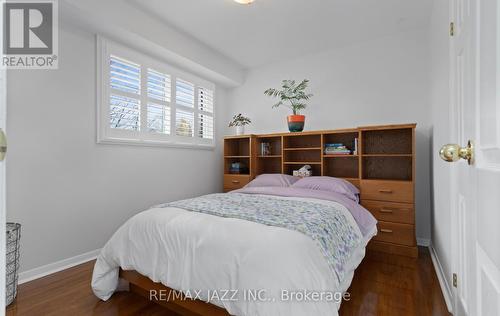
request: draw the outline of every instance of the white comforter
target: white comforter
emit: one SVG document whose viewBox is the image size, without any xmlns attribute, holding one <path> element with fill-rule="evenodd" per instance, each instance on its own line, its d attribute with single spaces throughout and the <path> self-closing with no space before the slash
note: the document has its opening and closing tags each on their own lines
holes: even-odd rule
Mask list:
<svg viewBox="0 0 500 316">
<path fill-rule="evenodd" d="M 347 269 L 347 277 L 339 284 L 316 243 L 310 238 L 302 233 L 282 228 L 268 226 L 244 220 L 225 218 L 170 207 L 166 208 L 153 208 L 138 214 L 125 223 L 113 236 L 102 250 L 95 265 L 92 283 L 94 293 L 105 301 L 117 290 L 119 266 L 126 270 L 135 270 L 154 281 L 203 299 L 211 298 L 210 303 L 223 307 L 232 315 L 271 316 L 336 315 L 340 304 L 338 300 L 330 300 L 331 293 L 346 291 L 351 281 L 354 270 L 362 260 L 366 244 L 375 233 L 376 229 L 365 237 L 364 243 L 354 252 Z M 291 299 L 292 293 L 285 290 L 294 290 L 305 293 L 322 295 L 323 301 L 302 298 L 300 293 Z M 326 203 L 336 202 L 302 198 L 286 198 Z M 249 290 L 259 294 L 260 299 L 248 299 Z M 342 207 L 350 221 L 355 222 L 348 210 Z"/>
</svg>

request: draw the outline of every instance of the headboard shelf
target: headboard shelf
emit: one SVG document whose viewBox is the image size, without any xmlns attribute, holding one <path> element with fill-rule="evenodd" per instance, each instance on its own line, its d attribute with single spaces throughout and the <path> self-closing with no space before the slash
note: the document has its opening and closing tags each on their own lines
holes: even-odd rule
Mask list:
<svg viewBox="0 0 500 316">
<path fill-rule="evenodd" d="M 384 229 L 369 245 L 369 249 L 417 257 L 417 252 L 414 222 L 398 222 L 399 217 L 395 216 L 399 210 L 395 205 L 405 212 L 414 211 L 415 151 L 415 132 L 416 124 L 391 124 L 389 125 L 365 126 L 354 128 L 331 130 L 309 131 L 297 133 L 280 133 L 253 135 L 231 136 L 224 138 L 224 191 L 230 191 L 241 187 L 260 174 L 269 173 L 291 174 L 305 165 L 311 166 L 313 176 L 328 176 L 342 178 L 350 182 L 361 190 L 361 202 L 379 221 L 379 228 Z M 248 167 L 248 171 L 235 178 L 231 165 L 237 162 Z M 399 237 L 409 233 L 413 235 L 406 237 L 406 241 L 413 240 L 412 245 L 402 243 Z M 386 213 L 388 208 L 395 214 L 393 219 Z M 380 210 L 384 210 L 382 215 Z"/>
</svg>

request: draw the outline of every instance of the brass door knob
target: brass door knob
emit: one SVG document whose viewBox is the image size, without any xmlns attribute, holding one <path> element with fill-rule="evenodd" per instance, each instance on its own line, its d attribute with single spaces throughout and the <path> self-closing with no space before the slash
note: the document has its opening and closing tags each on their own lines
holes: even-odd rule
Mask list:
<svg viewBox="0 0 500 316">
<path fill-rule="evenodd" d="M 448 144 L 443 146 L 440 151 L 440 156 L 444 161 L 451 162 L 456 162 L 461 158 L 468 161 L 468 164 L 471 165 L 474 160 L 474 147 L 472 141 L 469 141 L 467 147 L 464 148 L 459 146 L 458 144 Z"/>
</svg>

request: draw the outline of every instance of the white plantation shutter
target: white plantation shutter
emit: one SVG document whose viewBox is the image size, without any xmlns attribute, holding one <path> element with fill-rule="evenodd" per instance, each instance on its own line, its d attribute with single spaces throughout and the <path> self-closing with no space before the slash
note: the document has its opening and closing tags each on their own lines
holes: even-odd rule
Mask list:
<svg viewBox="0 0 500 316">
<path fill-rule="evenodd" d="M 205 112 L 209 113 L 213 113 L 214 107 L 214 94 L 212 90 L 200 87 L 199 89 L 198 87 L 198 102 L 199 110 Z"/>
<path fill-rule="evenodd" d="M 176 82 L 176 101 L 177 105 L 179 105 L 192 108 L 194 107 L 194 85 L 191 83 L 187 81 L 181 79 L 177 79 Z"/>
<path fill-rule="evenodd" d="M 170 75 L 161 73 L 151 69 L 148 69 L 148 80 L 147 84 L 148 90 L 148 96 L 151 98 L 162 101 L 169 102 L 171 101 L 171 80 Z"/>
<path fill-rule="evenodd" d="M 140 100 L 112 94 L 110 97 L 110 127 L 113 128 L 129 130 L 134 130 L 138 131 L 140 128 Z"/>
<path fill-rule="evenodd" d="M 194 114 L 195 113 L 178 109 L 177 108 L 176 115 L 176 135 L 181 136 L 189 137 L 193 137 L 194 135 Z"/>
<path fill-rule="evenodd" d="M 109 66 L 110 70 L 110 75 L 109 73 L 111 93 L 109 97 L 110 117 L 109 123 L 111 128 L 130 130 L 134 130 L 138 131 L 140 128 L 140 111 L 141 75 L 141 70 L 139 65 L 115 56 L 110 56 Z"/>
<path fill-rule="evenodd" d="M 114 56 L 110 56 L 110 84 L 111 88 L 124 92 L 140 95 L 141 85 L 140 83 L 141 79 L 141 72 L 140 65 L 127 61 L 124 59 Z"/>
<path fill-rule="evenodd" d="M 214 103 L 214 95 L 213 90 L 208 89 L 200 87 L 198 89 L 198 108 L 199 112 L 198 119 L 198 137 L 205 139 L 214 139 L 214 121 L 213 117 Z"/>
<path fill-rule="evenodd" d="M 148 93 L 147 122 L 149 132 L 165 134 L 167 135 L 171 134 L 171 109 L 170 105 L 171 99 L 171 76 L 151 69 L 148 69 L 147 89 Z"/>
<path fill-rule="evenodd" d="M 171 114 L 169 106 L 155 104 L 153 103 L 148 103 L 148 131 L 151 132 L 167 134 L 167 135 L 171 133 Z"/>
<path fill-rule="evenodd" d="M 182 79 L 178 78 L 176 80 L 176 125 L 176 135 L 186 137 L 194 137 L 194 109 L 195 91 L 195 87 L 192 83 Z"/>
<path fill-rule="evenodd" d="M 212 116 L 204 114 L 200 114 L 198 118 L 198 127 L 199 125 L 198 132 L 198 136 L 201 138 L 206 139 L 210 139 L 210 140 L 214 138 L 214 121 Z"/>
<path fill-rule="evenodd" d="M 99 89 L 101 93 L 99 104 L 98 142 L 119 143 L 152 144 L 159 145 L 192 146 L 210 148 L 214 147 L 214 94 L 215 86 L 211 83 L 125 47 L 102 38 L 98 36 L 98 46 L 101 52 L 98 65 L 101 76 Z"/>
</svg>

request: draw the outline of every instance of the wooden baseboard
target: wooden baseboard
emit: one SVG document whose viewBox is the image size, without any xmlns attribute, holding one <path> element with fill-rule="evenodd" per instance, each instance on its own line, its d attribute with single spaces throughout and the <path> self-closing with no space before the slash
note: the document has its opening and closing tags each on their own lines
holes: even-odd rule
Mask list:
<svg viewBox="0 0 500 316">
<path fill-rule="evenodd" d="M 415 246 L 412 247 L 408 246 L 400 245 L 384 242 L 372 240 L 368 245 L 367 248 L 370 251 L 374 251 L 388 253 L 405 256 L 414 258 L 418 258 L 418 248 Z"/>
<path fill-rule="evenodd" d="M 160 283 L 155 283 L 147 277 L 135 271 L 127 271 L 120 269 L 119 277 L 130 282 L 130 291 L 146 298 L 182 316 L 230 316 L 230 314 L 224 309 L 209 303 L 199 300 L 191 299 L 176 291 Z M 153 294 L 152 296 L 150 291 L 157 291 L 154 293 L 161 293 L 160 299 L 155 299 Z M 175 291 L 176 295 L 172 295 Z"/>
</svg>

